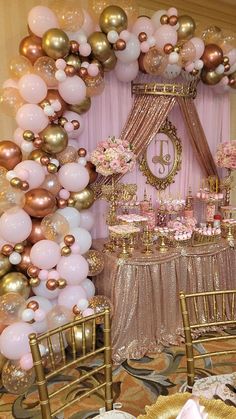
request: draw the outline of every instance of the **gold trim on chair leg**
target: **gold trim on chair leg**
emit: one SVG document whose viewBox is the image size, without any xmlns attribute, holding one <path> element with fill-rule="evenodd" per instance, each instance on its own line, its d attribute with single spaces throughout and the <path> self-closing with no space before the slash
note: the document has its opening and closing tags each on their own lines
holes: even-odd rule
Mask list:
<svg viewBox="0 0 236 419">
<path fill-rule="evenodd" d="M 193 352 L 192 339 L 188 314 L 186 301 L 184 293 L 180 292 L 180 298 L 181 310 L 183 321 L 185 336 L 186 358 L 187 356 L 187 386 L 190 391 L 192 391 L 193 386 L 194 382 L 194 377 L 195 373 L 194 368 L 194 356 Z"/>
<path fill-rule="evenodd" d="M 39 395 L 41 410 L 43 419 L 50 419 L 52 418 L 51 413 L 48 392 L 47 387 L 47 383 L 45 378 L 44 369 L 42 364 L 42 360 L 39 348 L 37 342 L 36 334 L 34 333 L 33 333 L 29 335 L 29 341 L 33 360 L 35 372 Z"/>
<path fill-rule="evenodd" d="M 113 406 L 113 399 L 112 378 L 112 372 L 111 353 L 111 349 L 110 318 L 110 313 L 109 308 L 105 308 L 104 321 L 104 344 L 105 350 L 104 354 L 105 366 L 105 378 L 106 382 L 105 391 L 105 404 L 106 410 L 112 410 Z"/>
</svg>

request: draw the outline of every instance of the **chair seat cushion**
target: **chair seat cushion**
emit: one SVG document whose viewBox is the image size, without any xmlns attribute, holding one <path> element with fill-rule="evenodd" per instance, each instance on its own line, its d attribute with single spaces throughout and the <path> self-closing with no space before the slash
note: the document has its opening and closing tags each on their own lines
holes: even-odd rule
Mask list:
<svg viewBox="0 0 236 419">
<path fill-rule="evenodd" d="M 113 410 L 109 411 L 102 413 L 94 418 L 95 419 L 115 419 L 135 419 L 135 417 L 128 413 L 118 410 Z"/>
<path fill-rule="evenodd" d="M 231 374 L 224 374 L 220 375 L 210 376 L 206 378 L 196 380 L 193 387 L 192 394 L 193 394 L 199 397 L 200 396 L 210 399 L 217 396 L 223 400 L 227 400 L 225 399 L 232 401 L 236 406 L 236 372 Z"/>
</svg>

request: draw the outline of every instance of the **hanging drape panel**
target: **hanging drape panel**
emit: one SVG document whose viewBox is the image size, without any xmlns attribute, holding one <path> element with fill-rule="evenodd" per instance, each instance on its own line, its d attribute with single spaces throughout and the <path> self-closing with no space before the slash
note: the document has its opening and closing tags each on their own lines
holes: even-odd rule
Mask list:
<svg viewBox="0 0 236 419">
<path fill-rule="evenodd" d="M 208 144 L 205 134 L 198 115 L 194 102 L 193 98 L 178 97 L 177 100 L 181 110 L 187 129 L 189 136 L 189 138 L 195 154 L 198 160 L 200 165 L 207 176 L 212 175 L 218 176 L 216 166 Z"/>
<path fill-rule="evenodd" d="M 176 98 L 172 96 L 138 95 L 137 95 L 134 100 L 132 107 L 125 125 L 121 133 L 120 137 L 122 140 L 126 140 L 132 145 L 134 153 L 136 154 L 137 158 L 142 154 L 152 139 L 158 132 L 172 108 L 173 108 L 176 102 Z M 97 182 L 98 185 L 110 184 L 111 180 L 111 175 L 106 177 L 100 177 Z M 120 174 L 116 176 L 116 180 L 119 180 L 124 174 Z"/>
</svg>

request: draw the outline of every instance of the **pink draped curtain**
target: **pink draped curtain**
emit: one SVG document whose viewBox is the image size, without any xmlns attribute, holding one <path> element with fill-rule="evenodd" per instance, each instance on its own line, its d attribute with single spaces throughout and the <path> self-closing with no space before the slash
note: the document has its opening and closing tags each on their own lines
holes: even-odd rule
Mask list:
<svg viewBox="0 0 236 419">
<path fill-rule="evenodd" d="M 134 98 L 131 94 L 130 84 L 119 82 L 113 74 L 108 74 L 106 77 L 106 87 L 102 95 L 92 98 L 92 105 L 90 111 L 85 114 L 83 118 L 85 127 L 83 133 L 79 136 L 78 144 L 87 148 L 89 153 L 94 149 L 99 141 L 113 135 L 120 137 L 126 122 L 133 103 Z M 205 86 L 200 83 L 198 86 L 198 93 L 195 103 L 199 118 L 206 136 L 211 153 L 214 155 L 218 144 L 222 141 L 229 139 L 230 127 L 230 106 L 228 94 L 220 95 L 216 95 L 209 86 Z M 181 110 L 176 104 L 167 117 L 177 127 L 177 136 L 181 139 L 182 145 L 182 167 L 175 177 L 175 182 L 168 187 L 164 193 L 174 196 L 185 196 L 190 185 L 194 193 L 197 191 L 201 183 L 201 179 L 205 176 L 193 150 L 190 140 L 188 131 Z M 146 184 L 146 178 L 139 169 L 138 164 L 132 173 L 127 174 L 122 178 L 121 182 L 126 183 L 134 183 L 138 185 L 138 199 L 143 199 L 144 189 L 146 188 L 148 194 L 152 199 L 154 205 L 159 193 L 150 185 Z M 107 230 L 105 222 L 107 207 L 107 203 L 101 200 L 97 200 L 91 209 L 96 215 L 96 224 L 93 230 L 93 234 L 94 238 L 107 236 Z"/>
</svg>

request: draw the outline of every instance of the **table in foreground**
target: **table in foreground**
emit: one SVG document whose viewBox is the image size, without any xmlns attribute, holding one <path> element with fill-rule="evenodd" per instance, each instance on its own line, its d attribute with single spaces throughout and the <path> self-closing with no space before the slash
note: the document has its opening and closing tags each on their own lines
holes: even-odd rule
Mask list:
<svg viewBox="0 0 236 419">
<path fill-rule="evenodd" d="M 236 288 L 236 250 L 231 249 L 226 242 L 222 242 L 206 246 L 169 249 L 167 253 L 162 254 L 156 250 L 150 257 L 138 251 L 134 251 L 131 259 L 119 259 L 116 253 L 109 254 L 105 252 L 105 267 L 102 273 L 95 278 L 96 293 L 105 295 L 111 299 L 114 307 L 112 326 L 113 362 L 118 364 L 127 359 L 138 359 L 142 357 L 148 352 L 160 351 L 165 346 L 180 344 L 182 340 L 182 321 L 179 302 L 179 292 L 182 290 L 188 293 Z M 102 250 L 105 240 L 94 240 L 93 247 L 98 250 Z"/>
</svg>

